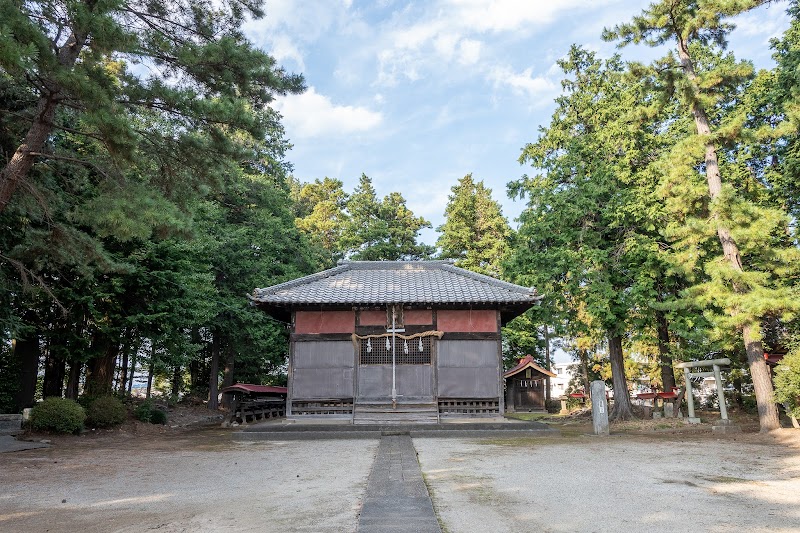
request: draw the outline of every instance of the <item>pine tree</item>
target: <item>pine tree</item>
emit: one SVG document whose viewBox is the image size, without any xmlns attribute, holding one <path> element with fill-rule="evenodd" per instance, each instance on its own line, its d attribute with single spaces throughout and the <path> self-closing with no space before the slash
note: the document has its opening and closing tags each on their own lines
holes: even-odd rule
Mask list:
<svg viewBox="0 0 800 533">
<path fill-rule="evenodd" d="M 741 333 L 757 399 L 761 430 L 766 431 L 780 427 L 769 372 L 764 360 L 760 329 L 765 313 L 793 307 L 782 283 L 774 277 L 790 250 L 781 251 L 780 244 L 775 238 L 787 225 L 780 213 L 756 205 L 737 193 L 733 179 L 724 184 L 721 176 L 726 162 L 719 155 L 724 144 L 734 140 L 744 121 L 742 114 L 730 111 L 739 87 L 752 75 L 750 64 L 735 62 L 731 56 L 716 57 L 713 50 L 725 48 L 725 37 L 732 27 L 726 19 L 762 3 L 757 1 L 685 0 L 662 0 L 651 5 L 629 23 L 604 32 L 605 39 L 619 39 L 622 45 L 643 42 L 652 46 L 670 42 L 676 44 L 677 58 L 672 52 L 655 65 L 667 97 L 675 97 L 693 119 L 696 134 L 677 146 L 665 172 L 677 187 L 687 187 L 679 181 L 694 184 L 695 167 L 702 162 L 706 183 L 705 202 L 696 197 L 692 200 L 702 205 L 702 213 L 690 214 L 682 228 L 674 228 L 674 235 L 683 239 L 685 245 L 710 231 L 716 234 L 721 248 L 721 260 L 707 260 L 702 266 L 712 280 L 695 285 L 689 293 L 702 305 L 717 306 L 724 311 L 719 320 L 721 326 L 738 329 Z"/>
<path fill-rule="evenodd" d="M 428 257 L 434 252 L 432 247 L 417 243 L 418 234 L 421 229 L 431 227 L 431 223 L 421 217 L 417 217 L 407 208 L 405 199 L 399 192 L 393 192 L 379 200 L 370 178 L 362 173 L 358 186 L 347 200 L 347 213 L 349 218 L 345 224 L 339 243 L 340 248 L 348 258 L 355 260 L 377 261 L 382 260 L 414 260 Z"/>
<path fill-rule="evenodd" d="M 343 189 L 342 181 L 325 177 L 322 181 L 318 179 L 311 183 L 303 184 L 296 181 L 293 185 L 292 198 L 294 202 L 296 215 L 295 223 L 297 227 L 307 235 L 312 245 L 319 246 L 330 259 L 323 266 L 329 266 L 337 259 L 341 258 L 342 252 L 339 248 L 339 244 L 348 221 L 348 216 L 345 210 L 347 206 L 348 196 Z"/>
<path fill-rule="evenodd" d="M 538 287 L 549 296 L 550 308 L 559 312 L 556 321 L 572 322 L 573 336 L 585 336 L 592 331 L 603 331 L 607 341 L 615 394 L 613 417 L 625 419 L 633 415 L 628 392 L 623 347 L 635 305 L 633 285 L 641 268 L 642 252 L 639 229 L 654 226 L 648 218 L 652 210 L 651 198 L 641 184 L 648 181 L 646 170 L 653 130 L 639 104 L 643 99 L 644 85 L 626 83 L 625 69 L 617 57 L 603 63 L 591 53 L 574 46 L 560 65 L 569 78 L 562 81 L 567 93 L 557 99 L 557 110 L 537 141 L 526 146 L 520 159 L 542 172 L 532 177 L 526 176 L 510 185 L 511 194 L 527 198 L 527 207 L 522 213 L 508 269 L 517 282 Z"/>
<path fill-rule="evenodd" d="M 446 222 L 436 230 L 441 233 L 437 242 L 440 252 L 440 257 L 455 259 L 458 266 L 469 270 L 496 277 L 501 276 L 501 264 L 508 252 L 508 241 L 510 234 L 510 229 L 499 204 L 491 197 L 491 189 L 486 188 L 482 180 L 475 183 L 470 173 L 459 180 L 458 184 L 451 188 L 452 193 L 445 209 Z"/>
<path fill-rule="evenodd" d="M 242 35 L 241 26 L 247 18 L 264 16 L 258 1 L 214 2 L 207 0 L 180 0 L 101 2 L 94 0 L 64 2 L 3 0 L 0 4 L 0 76 L 24 81 L 33 104 L 22 116 L 28 125 L 15 140 L 16 147 L 0 171 L 0 213 L 5 209 L 37 161 L 61 161 L 94 168 L 109 182 L 124 183 L 120 176 L 130 163 L 155 165 L 165 175 L 182 166 L 181 177 L 196 184 L 217 183 L 221 161 L 238 160 L 248 151 L 247 142 L 234 141 L 235 136 L 259 140 L 271 137 L 275 128 L 281 137 L 278 115 L 268 107 L 275 94 L 302 91 L 302 77 L 284 73 L 271 57 L 251 45 Z M 76 154 L 53 151 L 49 142 L 54 133 L 68 134 L 93 143 L 95 152 Z M 134 64 L 153 65 L 148 76 L 138 76 L 128 68 Z M 162 183 L 163 190 L 180 184 Z"/>
</svg>

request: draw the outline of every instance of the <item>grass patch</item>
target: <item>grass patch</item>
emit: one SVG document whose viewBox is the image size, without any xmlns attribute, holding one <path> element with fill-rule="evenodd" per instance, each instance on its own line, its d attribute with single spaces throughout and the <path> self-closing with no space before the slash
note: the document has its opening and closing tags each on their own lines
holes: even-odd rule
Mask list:
<svg viewBox="0 0 800 533">
<path fill-rule="evenodd" d="M 564 434 L 560 435 L 505 437 L 487 438 L 483 438 L 473 441 L 477 444 L 486 445 L 492 445 L 510 447 L 533 447 L 539 445 L 551 444 L 564 441 Z M 569 434 L 565 436 L 579 436 L 579 432 L 574 435 Z"/>
<path fill-rule="evenodd" d="M 702 476 L 702 479 L 712 482 L 721 483 L 749 483 L 752 481 L 747 479 L 729 476 Z"/>
<path fill-rule="evenodd" d="M 435 499 L 434 494 L 426 473 L 422 470 L 422 479 L 432 503 L 433 510 L 442 533 L 450 533 L 450 531 L 445 524 L 442 519 L 439 511 L 436 498 Z"/>
<path fill-rule="evenodd" d="M 506 418 L 519 420 L 526 421 L 539 421 L 547 423 L 555 416 L 548 413 L 540 412 L 533 412 L 531 413 L 506 413 L 505 416 Z"/>
</svg>

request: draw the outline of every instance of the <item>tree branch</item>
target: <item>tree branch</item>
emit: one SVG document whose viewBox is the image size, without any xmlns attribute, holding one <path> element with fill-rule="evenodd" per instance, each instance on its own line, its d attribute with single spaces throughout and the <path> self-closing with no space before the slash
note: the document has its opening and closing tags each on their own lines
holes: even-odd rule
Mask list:
<svg viewBox="0 0 800 533">
<path fill-rule="evenodd" d="M 78 135 L 80 135 L 94 139 L 100 142 L 104 142 L 103 138 L 97 133 L 86 132 L 52 123 L 46 123 L 50 127 Z M 0 109 L 0 113 L 6 114 L 18 118 L 26 120 L 32 120 L 35 118 L 19 113 Z"/>
<path fill-rule="evenodd" d="M 105 171 L 93 163 L 81 159 L 40 152 L 29 152 L 30 156 L 39 157 L 50 159 L 61 160 L 75 163 L 90 167 L 102 175 L 105 179 L 113 179 Z"/>
<path fill-rule="evenodd" d="M 58 299 L 41 277 L 29 269 L 21 262 L 4 255 L 0 253 L 0 260 L 5 261 L 17 270 L 23 282 L 23 288 L 28 289 L 31 285 L 30 280 L 32 280 L 52 299 L 55 304 L 62 312 L 62 316 L 66 317 L 68 315 L 68 311 Z"/>
</svg>

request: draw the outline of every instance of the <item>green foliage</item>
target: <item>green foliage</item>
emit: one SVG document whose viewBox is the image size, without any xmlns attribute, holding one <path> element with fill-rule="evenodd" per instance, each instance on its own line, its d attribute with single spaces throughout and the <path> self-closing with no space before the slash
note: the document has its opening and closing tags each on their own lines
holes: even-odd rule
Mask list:
<svg viewBox="0 0 800 533">
<path fill-rule="evenodd" d="M 102 396 L 92 399 L 86 410 L 86 423 L 89 427 L 102 428 L 115 426 L 123 423 L 127 419 L 128 413 L 126 407 L 120 399 L 114 396 Z"/>
<path fill-rule="evenodd" d="M 557 99 L 557 108 L 548 127 L 542 129 L 539 139 L 524 148 L 520 162 L 531 164 L 538 174 L 509 183 L 510 194 L 527 200 L 506 268 L 508 275 L 518 283 L 535 287 L 544 294 L 541 321 L 546 324 L 564 324 L 563 333 L 586 349 L 604 335 L 616 348 L 630 327 L 634 312 L 643 309 L 640 281 L 650 284 L 659 274 L 653 267 L 658 249 L 656 242 L 655 223 L 660 214 L 647 162 L 658 145 L 655 125 L 646 121 L 650 113 L 639 103 L 650 100 L 647 86 L 630 78 L 618 57 L 602 62 L 592 53 L 573 45 L 566 58 L 559 62 L 566 77 L 562 83 L 566 93 Z M 611 353 L 615 388 L 623 391 L 626 385 L 625 368 L 620 349 Z"/>
<path fill-rule="evenodd" d="M 503 347 L 503 361 L 505 369 L 513 368 L 521 358 L 531 354 L 537 363 L 545 368 L 550 368 L 550 362 L 546 360 L 544 342 L 539 333 L 541 329 L 536 322 L 537 309 L 532 309 L 515 318 L 502 328 Z"/>
<path fill-rule="evenodd" d="M 741 397 L 741 404 L 742 408 L 746 413 L 751 414 L 757 414 L 758 411 L 756 398 L 754 394 L 742 394 Z M 716 396 L 713 397 L 716 398 Z"/>
<path fill-rule="evenodd" d="M 14 413 L 17 409 L 15 402 L 15 396 L 19 386 L 19 372 L 15 361 L 12 356 L 10 346 L 5 340 L 0 337 L 0 413 Z"/>
<path fill-rule="evenodd" d="M 795 349 L 785 356 L 776 367 L 774 379 L 776 400 L 787 406 L 787 413 L 796 418 L 800 419 L 800 349 Z"/>
<path fill-rule="evenodd" d="M 430 257 L 433 253 L 433 247 L 417 243 L 418 232 L 423 228 L 431 228 L 431 223 L 421 217 L 417 217 L 407 208 L 404 197 L 396 191 L 379 200 L 370 178 L 362 174 L 358 186 L 348 200 L 346 205 L 349 217 L 345 225 L 338 245 L 348 258 L 355 260 L 375 261 L 384 260 L 415 260 Z"/>
<path fill-rule="evenodd" d="M 168 1 L 137 4 L 121 2 L 92 5 L 71 2 L 54 8 L 48 2 L 0 2 L 0 154 L 13 154 L 30 128 L 48 128 L 48 146 L 31 149 L 45 154 L 20 180 L 30 185 L 16 192 L 7 208 L 0 207 L 0 296 L 0 328 L 3 338 L 14 338 L 23 329 L 52 355 L 72 366 L 89 365 L 88 389 L 109 390 L 113 372 L 102 372 L 102 362 L 120 352 L 137 355 L 143 345 L 152 349 L 138 357 L 137 369 L 151 362 L 157 377 L 173 375 L 179 392 L 183 375 L 192 375 L 192 388 L 208 378 L 209 346 L 215 334 L 224 337 L 224 350 L 239 357 L 237 368 L 245 378 L 273 375 L 280 380 L 285 359 L 285 330 L 248 305 L 245 295 L 253 289 L 314 271 L 324 260 L 295 228 L 285 175 L 289 167 L 283 159 L 287 147 L 279 115 L 269 106 L 276 95 L 303 91 L 303 78 L 288 73 L 245 39 L 240 28 L 245 20 L 264 16 L 259 2 Z M 33 119 L 52 90 L 55 102 L 69 101 L 40 124 Z M 140 63 L 153 66 L 148 75 L 138 76 Z M 71 36 L 78 40 L 75 48 L 65 45 Z"/>
<path fill-rule="evenodd" d="M 150 422 L 152 417 L 153 405 L 151 400 L 145 400 L 136 407 L 133 412 L 134 417 L 139 420 L 143 422 Z"/>
<path fill-rule="evenodd" d="M 148 155 L 161 154 L 155 163 L 173 168 L 164 170 L 213 182 L 229 157 L 242 156 L 245 145 L 232 139 L 237 135 L 265 139 L 277 125 L 278 115 L 267 106 L 276 95 L 303 90 L 302 77 L 285 73 L 271 57 L 245 40 L 240 27 L 249 17 L 260 18 L 264 14 L 258 2 L 164 0 L 150 2 L 65 3 L 56 8 L 44 0 L 24 3 L 5 1 L 0 4 L 4 30 L 0 34 L 0 70 L 17 79 L 28 81 L 32 96 L 43 101 L 52 93 L 60 100 L 68 99 L 73 113 L 83 127 L 68 130 L 90 142 L 94 139 L 102 141 L 94 146 L 101 168 L 113 171 L 115 163 L 147 164 Z M 142 63 L 155 65 L 146 76 L 136 76 L 127 67 Z M 185 184 L 174 183 L 186 192 Z"/>
<path fill-rule="evenodd" d="M 790 26 L 781 38 L 771 42 L 777 67 L 769 73 L 759 73 L 764 83 L 756 88 L 753 98 L 753 122 L 749 124 L 757 134 L 762 149 L 755 152 L 757 167 L 773 186 L 772 191 L 785 205 L 787 210 L 796 220 L 800 215 L 800 11 L 800 5 L 796 0 L 789 4 Z"/>
<path fill-rule="evenodd" d="M 674 108 L 678 119 L 693 123 L 692 132 L 685 131 L 655 166 L 668 217 L 663 234 L 672 251 L 667 256 L 672 268 L 689 282 L 672 309 L 691 307 L 709 321 L 711 337 L 731 349 L 731 340 L 737 336 L 745 347 L 751 376 L 755 384 L 762 431 L 778 427 L 769 373 L 762 357 L 761 324 L 772 318 L 790 322 L 800 309 L 795 288 L 786 282 L 796 278 L 800 252 L 786 208 L 791 205 L 792 189 L 775 190 L 793 179 L 778 167 L 781 156 L 790 163 L 786 150 L 797 130 L 797 121 L 787 128 L 781 115 L 788 109 L 782 105 L 793 99 L 790 89 L 778 97 L 773 79 L 791 79 L 797 73 L 781 68 L 777 76 L 762 74 L 755 78 L 751 64 L 725 52 L 727 36 L 733 27 L 731 18 L 764 3 L 756 0 L 727 1 L 723 0 L 660 0 L 649 5 L 629 23 L 604 31 L 604 38 L 620 40 L 620 46 L 640 42 L 654 47 L 671 41 L 677 48 L 648 67 L 637 65 L 634 71 L 655 88 L 655 100 Z M 790 29 L 782 42 L 774 42 L 781 67 L 793 64 L 791 44 L 798 34 Z M 797 19 L 796 1 L 789 12 Z"/>
<path fill-rule="evenodd" d="M 164 425 L 167 423 L 168 417 L 166 412 L 162 410 L 158 409 L 153 409 L 150 414 L 150 423 L 160 425 Z"/>
<path fill-rule="evenodd" d="M 547 413 L 552 414 L 556 414 L 560 413 L 561 409 L 561 403 L 559 399 L 552 399 L 546 402 L 546 409 Z"/>
<path fill-rule="evenodd" d="M 163 425 L 167 423 L 167 413 L 159 408 L 155 407 L 152 401 L 148 399 L 139 404 L 134 411 L 134 415 L 139 421 Z"/>
<path fill-rule="evenodd" d="M 349 217 L 346 211 L 349 196 L 343 191 L 343 182 L 325 177 L 321 182 L 318 178 L 312 183 L 302 184 L 296 181 L 292 181 L 292 198 L 296 215 L 295 224 L 301 231 L 307 235 L 312 245 L 318 246 L 328 254 L 333 259 L 339 259 L 342 255 L 339 245 L 348 222 Z"/>
<path fill-rule="evenodd" d="M 75 401 L 68 399 L 54 397 L 50 397 L 37 404 L 31 411 L 31 428 L 38 431 L 50 431 L 58 433 L 76 433 L 83 429 L 84 423 L 87 417 L 84 409 Z"/>
<path fill-rule="evenodd" d="M 437 243 L 440 250 L 440 257 L 456 259 L 456 266 L 495 277 L 501 276 L 501 264 L 508 251 L 508 240 L 511 231 L 499 205 L 491 196 L 491 190 L 485 187 L 483 181 L 474 182 L 471 173 L 461 179 L 458 184 L 451 188 L 452 193 L 445 209 L 446 222 L 436 230 L 441 233 Z"/>
<path fill-rule="evenodd" d="M 631 272 L 641 261 L 630 253 L 629 243 L 637 228 L 648 227 L 646 198 L 635 187 L 633 171 L 641 141 L 628 135 L 630 128 L 638 125 L 631 113 L 638 95 L 637 87 L 623 84 L 623 67 L 616 58 L 604 63 L 588 52 L 573 46 L 568 57 L 560 62 L 565 74 L 571 77 L 563 81 L 568 92 L 557 100 L 558 107 L 548 128 L 543 129 L 539 139 L 525 148 L 519 161 L 532 164 L 541 173 L 531 177 L 526 176 L 509 185 L 512 195 L 528 199 L 507 268 L 516 282 L 536 287 L 551 298 L 549 309 L 560 310 L 561 317 L 577 323 L 575 311 L 583 308 L 583 323 L 604 330 L 623 330 L 627 314 L 630 279 L 635 279 Z M 614 157 L 621 145 L 630 151 L 625 158 Z"/>
</svg>

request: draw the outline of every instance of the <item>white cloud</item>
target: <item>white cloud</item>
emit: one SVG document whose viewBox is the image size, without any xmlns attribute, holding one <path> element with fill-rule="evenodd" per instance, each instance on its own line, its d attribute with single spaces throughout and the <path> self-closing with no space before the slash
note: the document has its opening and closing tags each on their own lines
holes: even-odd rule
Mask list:
<svg viewBox="0 0 800 533">
<path fill-rule="evenodd" d="M 454 53 L 455 53 L 456 45 L 459 44 L 459 39 L 457 35 L 451 33 L 437 36 L 433 41 L 433 46 L 437 53 L 445 59 L 451 59 Z"/>
<path fill-rule="evenodd" d="M 482 44 L 480 41 L 469 39 L 464 39 L 459 44 L 459 62 L 463 65 L 472 65 L 478 63 L 481 53 Z"/>
<path fill-rule="evenodd" d="M 381 124 L 383 117 L 381 113 L 364 107 L 345 105 L 336 105 L 327 96 L 317 93 L 313 86 L 304 93 L 299 95 L 291 95 L 277 99 L 275 107 L 284 117 L 283 122 L 290 138 L 307 138 L 325 135 L 362 132 L 370 130 Z"/>
<path fill-rule="evenodd" d="M 514 31 L 533 26 L 542 26 L 552 23 L 564 12 L 587 6 L 585 0 L 563 0 L 546 2 L 526 0 L 447 0 L 444 10 L 448 12 L 452 23 L 464 28 L 473 28 L 480 32 L 489 31 L 493 32 Z M 602 2 L 594 1 L 592 7 L 609 2 Z"/>
<path fill-rule="evenodd" d="M 772 5 L 769 5 L 761 9 L 748 12 L 736 18 L 734 21 L 736 28 L 735 32 L 743 37 L 754 37 L 764 39 L 760 42 L 767 42 L 769 39 L 781 36 L 787 27 L 789 22 L 789 17 L 785 10 L 789 3 L 783 2 L 776 2 Z M 767 11 L 767 13 L 761 12 L 762 10 Z"/>
<path fill-rule="evenodd" d="M 285 35 L 279 34 L 272 39 L 272 48 L 270 53 L 279 64 L 285 64 L 287 60 L 291 60 L 296 64 L 299 71 L 305 71 L 305 66 L 303 56 L 297 47 L 291 41 L 289 37 Z"/>
<path fill-rule="evenodd" d="M 434 72 L 440 75 L 455 65 L 481 67 L 472 71 L 486 73 L 500 39 L 518 40 L 557 22 L 569 23 L 565 15 L 587 7 L 585 0 L 563 0 L 548 2 L 525 0 L 441 0 L 407 6 L 395 12 L 387 24 L 381 28 L 375 52 L 379 68 L 377 81 L 379 85 L 393 86 L 403 79 L 414 81 L 424 78 L 426 74 Z M 619 2 L 621 0 L 597 0 L 591 7 Z"/>
<path fill-rule="evenodd" d="M 496 67 L 490 72 L 489 77 L 494 83 L 495 87 L 508 86 L 513 92 L 527 96 L 532 99 L 548 101 L 559 92 L 559 86 L 552 79 L 542 76 L 534 76 L 531 68 L 527 68 L 522 73 L 517 73 L 508 67 Z"/>
<path fill-rule="evenodd" d="M 349 13 L 351 1 L 345 0 L 336 3 L 326 0 L 270 0 L 265 7 L 266 16 L 258 20 L 248 20 L 243 26 L 245 33 L 257 45 L 272 55 L 281 64 L 288 60 L 296 64 L 288 66 L 305 72 L 304 52 L 322 37 L 334 31 L 338 31 L 345 21 L 357 22 Z"/>
</svg>

